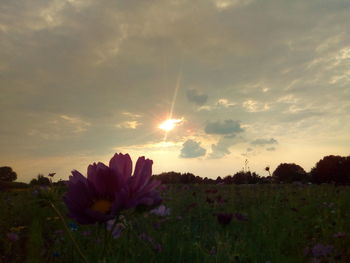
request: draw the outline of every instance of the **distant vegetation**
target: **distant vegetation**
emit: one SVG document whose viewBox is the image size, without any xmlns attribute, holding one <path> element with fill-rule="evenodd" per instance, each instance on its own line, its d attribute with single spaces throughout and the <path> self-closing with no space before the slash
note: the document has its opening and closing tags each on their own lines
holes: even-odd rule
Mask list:
<svg viewBox="0 0 350 263">
<path fill-rule="evenodd" d="M 239 171 L 232 175 L 228 175 L 222 178 L 219 175 L 216 179 L 206 178 L 208 177 L 203 178 L 190 173 L 166 172 L 153 176 L 160 180 L 165 184 L 180 184 L 178 183 L 187 184 L 195 183 L 202 184 L 255 184 L 278 183 L 311 183 L 320 184 L 324 183 L 340 185 L 350 185 L 350 156 L 346 157 L 329 155 L 325 157 L 316 163 L 315 168 L 314 166 L 308 174 L 301 166 L 294 163 L 281 163 L 273 172 L 271 176 L 270 172 L 270 168 L 266 166 L 265 170 L 269 173 L 269 176 L 261 176 L 254 172 L 248 171 Z"/>
<path fill-rule="evenodd" d="M 17 175 L 16 172 L 13 171 L 11 167 L 5 166 L 4 167 L 0 167 L 0 181 L 11 182 L 16 180 L 17 179 Z"/>
<path fill-rule="evenodd" d="M 310 172 L 306 172 L 302 167 L 294 163 L 280 163 L 271 175 L 269 166 L 265 168 L 269 175 L 267 176 L 262 176 L 254 172 L 243 170 L 223 177 L 219 176 L 215 179 L 197 176 L 191 173 L 181 173 L 173 171 L 169 172 L 165 172 L 153 176 L 164 184 L 250 184 L 293 183 L 304 183 L 346 185 L 350 185 L 350 156 L 345 157 L 330 155 L 319 160 Z M 13 188 L 22 188 L 28 185 L 24 183 L 13 183 L 18 178 L 16 173 L 11 167 L 5 166 L 0 168 L 0 189 Z M 48 177 L 40 173 L 37 177 L 32 179 L 29 184 L 33 186 L 48 186 L 52 182 L 50 178 L 55 174 L 49 174 Z M 61 180 L 53 184 L 62 185 L 66 182 Z"/>
</svg>

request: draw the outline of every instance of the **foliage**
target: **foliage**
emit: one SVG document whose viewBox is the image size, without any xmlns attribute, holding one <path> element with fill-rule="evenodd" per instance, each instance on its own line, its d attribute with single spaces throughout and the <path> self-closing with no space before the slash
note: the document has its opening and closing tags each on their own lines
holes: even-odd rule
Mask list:
<svg viewBox="0 0 350 263">
<path fill-rule="evenodd" d="M 123 213 L 125 229 L 118 238 L 112 240 L 110 246 L 106 248 L 108 254 L 105 263 L 120 262 L 173 262 L 269 262 L 273 263 L 286 262 L 336 262 L 345 263 L 350 262 L 350 253 L 348 246 L 350 239 L 348 204 L 350 197 L 349 187 L 326 185 L 187 185 L 171 184 L 163 194 L 164 205 L 170 209 L 170 215 L 162 217 L 146 212 L 131 215 Z M 0 221 L 0 262 L 80 262 L 59 220 L 51 209 L 37 202 L 37 196 L 30 191 L 0 193 Z M 104 245 L 99 238 L 106 231 L 98 225 L 76 225 L 66 217 L 71 232 L 79 243 L 90 262 L 102 262 L 100 257 Z M 217 217 L 220 214 L 232 215 L 232 220 L 222 227 Z M 228 202 L 207 203 L 207 197 L 214 199 L 219 195 Z M 14 232 L 19 236 L 19 240 L 13 242 L 6 237 L 9 232 Z M 62 203 L 57 202 L 58 208 L 66 214 Z M 57 200 L 61 200 L 62 192 L 57 192 Z"/>
<path fill-rule="evenodd" d="M 304 169 L 300 166 L 296 164 L 292 163 L 281 163 L 272 174 L 273 178 L 276 182 L 290 183 L 298 181 L 307 181 L 307 175 Z"/>
<path fill-rule="evenodd" d="M 340 185 L 350 184 L 350 156 L 345 157 L 337 156 L 329 155 L 331 156 L 325 156 L 324 158 L 317 162 L 315 167 L 311 171 L 311 178 L 314 183 L 334 183 Z"/>
<path fill-rule="evenodd" d="M 50 185 L 50 179 L 41 174 L 38 174 L 37 178 L 35 178 L 30 181 L 30 185 L 35 185 L 46 186 Z"/>
<path fill-rule="evenodd" d="M 16 172 L 14 172 L 12 168 L 7 166 L 3 166 L 5 167 L 0 167 L 0 181 L 12 182 L 16 180 L 17 179 L 17 175 Z"/>
</svg>

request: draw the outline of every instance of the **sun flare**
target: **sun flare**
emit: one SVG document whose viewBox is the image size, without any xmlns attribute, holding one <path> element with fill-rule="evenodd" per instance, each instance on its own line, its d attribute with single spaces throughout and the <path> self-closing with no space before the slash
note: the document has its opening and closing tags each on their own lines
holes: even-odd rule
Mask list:
<svg viewBox="0 0 350 263">
<path fill-rule="evenodd" d="M 174 129 L 176 126 L 177 125 L 181 123 L 183 119 L 168 119 L 166 120 L 159 125 L 159 128 L 165 131 L 169 131 Z"/>
</svg>

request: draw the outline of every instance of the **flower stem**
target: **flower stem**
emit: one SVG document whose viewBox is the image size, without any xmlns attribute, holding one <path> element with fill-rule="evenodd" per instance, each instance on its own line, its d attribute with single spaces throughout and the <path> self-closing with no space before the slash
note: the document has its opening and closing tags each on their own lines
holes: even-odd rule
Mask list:
<svg viewBox="0 0 350 263">
<path fill-rule="evenodd" d="M 78 244 L 74 238 L 71 232 L 68 227 L 64 218 L 60 212 L 52 202 L 51 201 L 49 202 L 51 206 L 57 215 L 60 219 L 69 237 L 73 243 L 74 246 L 76 250 L 81 257 L 82 259 L 85 263 L 89 263 L 87 259 L 81 250 Z"/>
</svg>

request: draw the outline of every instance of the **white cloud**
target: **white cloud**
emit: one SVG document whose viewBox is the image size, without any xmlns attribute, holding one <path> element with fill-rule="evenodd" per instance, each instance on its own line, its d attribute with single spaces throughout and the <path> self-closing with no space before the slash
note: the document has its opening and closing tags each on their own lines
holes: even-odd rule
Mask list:
<svg viewBox="0 0 350 263">
<path fill-rule="evenodd" d="M 132 129 L 136 129 L 139 125 L 140 127 L 141 123 L 137 121 L 126 121 L 116 124 L 116 127 L 119 128 Z"/>
<path fill-rule="evenodd" d="M 267 103 L 262 103 L 255 100 L 249 99 L 245 101 L 244 101 L 242 105 L 248 112 L 255 112 L 268 111 L 270 109 L 270 105 Z"/>
</svg>

